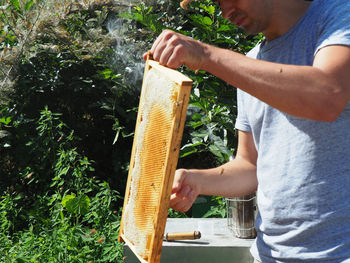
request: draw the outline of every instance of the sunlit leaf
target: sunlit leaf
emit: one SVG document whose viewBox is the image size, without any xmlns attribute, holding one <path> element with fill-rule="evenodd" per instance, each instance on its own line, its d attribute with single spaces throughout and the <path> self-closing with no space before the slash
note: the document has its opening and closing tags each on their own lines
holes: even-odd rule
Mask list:
<svg viewBox="0 0 350 263">
<path fill-rule="evenodd" d="M 20 4 L 19 0 L 10 0 L 11 5 L 18 11 L 20 10 Z"/>
<path fill-rule="evenodd" d="M 71 195 L 67 195 L 63 198 L 62 203 L 62 204 L 70 213 L 75 214 L 84 215 L 88 213 L 89 211 L 90 203 L 90 199 L 87 197 L 89 196 L 83 195 L 76 196 L 73 194 Z"/>
<path fill-rule="evenodd" d="M 25 9 L 26 11 L 30 10 L 30 9 L 34 3 L 34 2 L 35 1 L 32 0 L 28 1 L 25 5 Z"/>
</svg>

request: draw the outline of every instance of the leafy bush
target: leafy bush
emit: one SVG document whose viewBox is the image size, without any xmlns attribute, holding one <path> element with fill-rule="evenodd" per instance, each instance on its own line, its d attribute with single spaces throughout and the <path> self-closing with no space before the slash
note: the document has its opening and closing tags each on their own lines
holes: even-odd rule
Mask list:
<svg viewBox="0 0 350 263">
<path fill-rule="evenodd" d="M 72 128 L 80 139 L 76 145 L 88 158 L 94 160 L 95 174 L 98 178 L 109 181 L 115 189 L 122 191 L 125 183 L 132 140 L 131 136 L 134 129 L 139 90 L 122 78 L 127 75 L 125 64 L 114 64 L 115 53 L 113 47 L 117 40 L 107 31 L 107 24 L 118 8 L 114 1 L 83 1 L 79 3 L 75 1 L 40 1 L 27 3 L 13 0 L 2 7 L 0 18 L 5 25 L 1 32 L 4 38 L 0 46 L 0 66 L 3 79 L 0 88 L 8 103 L 2 102 L 1 113 L 3 141 L 7 147 L 2 149 L 6 158 L 12 158 L 7 164 L 1 162 L 5 173 L 12 179 L 19 169 L 25 169 L 28 160 L 19 156 L 25 156 L 23 136 L 35 136 L 33 120 L 39 117 L 40 112 L 46 105 L 55 112 L 59 112 L 63 121 Z"/>
<path fill-rule="evenodd" d="M 29 1 L 12 0 L 8 2 L 1 2 L 0 17 L 1 22 L 0 31 L 0 90 L 2 100 L 0 104 L 0 220 L 0 262 L 114 262 L 122 257 L 121 245 L 117 243 L 121 199 L 118 192 L 123 190 L 129 157 L 129 151 L 136 113 L 134 108 L 137 103 L 137 89 L 131 88 L 122 79 L 124 72 L 112 64 L 113 44 L 115 40 L 108 33 L 106 27 L 109 14 L 114 12 L 116 7 L 113 1 Z"/>
<path fill-rule="evenodd" d="M 115 206 L 119 194 L 110 188 L 107 182 L 103 182 L 89 175 L 94 171 L 91 161 L 79 153 L 74 145 L 77 139 L 72 130 L 60 120 L 61 114 L 56 114 L 45 108 L 36 124 L 37 136 L 25 144 L 32 149 L 29 153 L 33 160 L 21 173 L 20 181 L 5 190 L 0 198 L 0 217 L 1 221 L 0 232 L 0 253 L 2 262 L 86 262 L 90 260 L 94 262 L 112 262 L 122 257 L 122 247 L 117 242 L 117 238 L 119 226 L 119 212 Z M 48 165 L 43 167 L 43 163 Z"/>
</svg>

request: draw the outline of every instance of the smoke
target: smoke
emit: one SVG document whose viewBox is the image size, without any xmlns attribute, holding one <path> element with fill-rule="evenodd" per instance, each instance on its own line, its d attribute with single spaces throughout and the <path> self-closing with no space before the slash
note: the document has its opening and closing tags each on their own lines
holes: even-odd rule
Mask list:
<svg viewBox="0 0 350 263">
<path fill-rule="evenodd" d="M 115 43 L 114 49 L 115 51 L 113 59 L 113 63 L 117 66 L 119 71 L 123 76 L 122 83 L 128 86 L 132 86 L 135 88 L 140 89 L 142 84 L 144 66 L 144 62 L 142 58 L 143 53 L 147 51 L 145 45 L 135 40 L 135 36 L 132 35 L 132 31 L 136 30 L 130 28 L 130 21 L 124 18 L 118 17 L 114 17 L 109 19 L 107 23 L 107 28 L 112 37 L 115 39 Z M 125 0 L 120 6 L 120 13 L 130 11 L 131 7 L 138 1 Z M 137 34 L 134 31 L 133 34 Z"/>
</svg>

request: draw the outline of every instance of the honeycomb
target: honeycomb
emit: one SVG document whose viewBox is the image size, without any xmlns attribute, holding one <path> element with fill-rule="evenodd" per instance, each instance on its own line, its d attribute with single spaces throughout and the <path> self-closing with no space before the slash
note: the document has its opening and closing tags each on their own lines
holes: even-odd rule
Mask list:
<svg viewBox="0 0 350 263">
<path fill-rule="evenodd" d="M 131 185 L 127 204 L 124 213 L 125 213 L 124 234 L 134 246 L 136 252 L 142 257 L 146 259 L 150 252 L 152 234 L 154 231 L 154 223 L 161 196 L 160 191 L 166 169 L 166 164 L 172 132 L 172 125 L 174 117 L 176 102 L 178 96 L 177 89 L 177 84 L 163 76 L 158 70 L 151 68 L 144 80 L 143 88 L 145 90 L 140 101 L 138 119 L 138 127 L 135 136 L 134 143 L 135 151 L 134 158 L 130 164 Z"/>
</svg>

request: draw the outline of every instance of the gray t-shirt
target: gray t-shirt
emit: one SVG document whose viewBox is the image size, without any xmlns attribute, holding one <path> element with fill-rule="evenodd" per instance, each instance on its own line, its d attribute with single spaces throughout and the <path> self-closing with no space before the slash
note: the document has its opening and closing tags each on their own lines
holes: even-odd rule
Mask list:
<svg viewBox="0 0 350 263">
<path fill-rule="evenodd" d="M 325 262 L 329 263 L 350 262 L 350 103 L 336 121 L 330 123 L 313 121 L 295 117 L 282 112 L 264 103 L 243 91 L 238 90 L 238 116 L 236 122 L 236 129 L 252 132 L 255 145 L 258 152 L 257 168 L 258 186 L 257 195 L 259 211 L 256 222 L 258 236 L 251 250 L 254 257 L 264 263 L 275 262 Z M 281 37 L 270 42 L 264 42 L 253 49 L 247 56 L 258 59 L 286 64 L 303 65 L 312 65 L 315 54 L 320 48 L 330 45 L 350 45 L 350 1 L 340 0 L 316 0 L 294 27 Z"/>
</svg>

